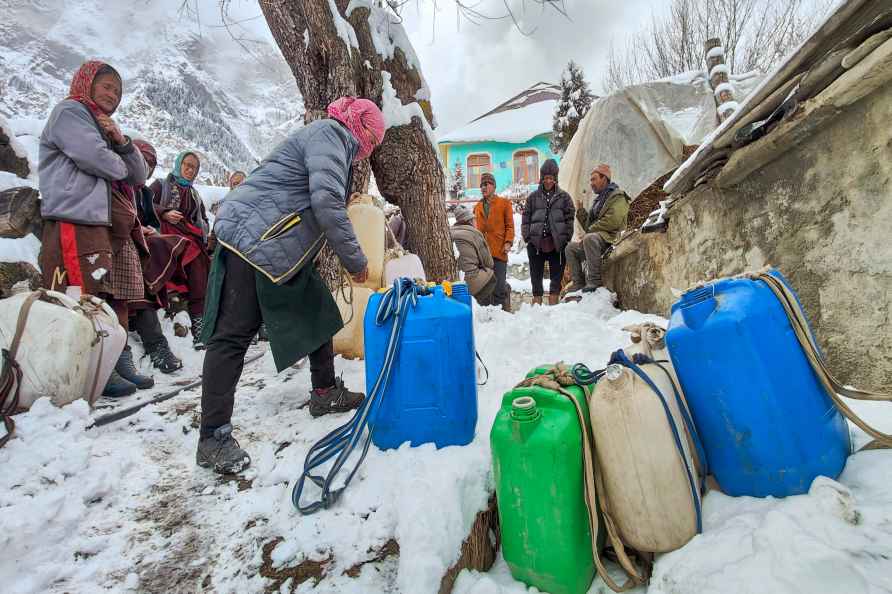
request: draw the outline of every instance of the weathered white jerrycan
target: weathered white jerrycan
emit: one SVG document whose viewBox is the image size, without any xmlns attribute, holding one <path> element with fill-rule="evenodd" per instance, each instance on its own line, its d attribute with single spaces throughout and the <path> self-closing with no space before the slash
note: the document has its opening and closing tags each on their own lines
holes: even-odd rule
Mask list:
<svg viewBox="0 0 892 594">
<path fill-rule="evenodd" d="M 367 306 L 370 296 L 375 292 L 371 289 L 353 285 L 352 290 L 352 298 L 350 286 L 335 292 L 335 299 L 345 325 L 333 338 L 333 350 L 347 359 L 364 359 L 364 319 Z"/>
<path fill-rule="evenodd" d="M 353 194 L 348 209 L 348 216 L 351 222 L 360 245 L 368 261 L 368 278 L 366 282 L 354 286 L 376 289 L 381 288 L 384 264 L 385 244 L 385 216 L 382 210 L 375 205 L 372 197 L 367 195 Z"/>
<path fill-rule="evenodd" d="M 18 406 L 26 410 L 40 397 L 49 397 L 55 405 L 62 406 L 80 398 L 86 399 L 91 407 L 101 393 L 126 343 L 126 333 L 119 323 L 113 310 L 102 300 L 85 294 L 78 300 L 64 294 L 45 290 L 42 297 L 33 304 L 27 317 L 16 357 L 23 374 Z M 0 301 L 0 342 L 7 349 L 15 334 L 19 313 L 30 292 L 16 294 Z"/>
<path fill-rule="evenodd" d="M 384 273 L 383 286 L 386 287 L 392 286 L 395 279 L 402 277 L 408 278 L 416 280 L 426 281 L 426 275 L 421 260 L 416 254 L 401 251 L 394 251 L 393 257 L 387 259 L 384 266 Z"/>
<path fill-rule="evenodd" d="M 643 325 L 637 332 L 627 327 L 639 341 L 624 351 L 623 358 L 611 364 L 596 385 L 590 404 L 590 415 L 595 446 L 604 482 L 607 505 L 624 544 L 638 550 L 648 552 L 668 552 L 680 548 L 701 530 L 700 472 L 693 426 L 688 410 L 668 363 L 644 363 L 638 366 L 631 361 L 636 353 L 644 354 L 652 360 L 668 360 L 662 341 L 665 331 L 653 325 Z M 640 374 L 648 378 L 653 388 Z"/>
</svg>

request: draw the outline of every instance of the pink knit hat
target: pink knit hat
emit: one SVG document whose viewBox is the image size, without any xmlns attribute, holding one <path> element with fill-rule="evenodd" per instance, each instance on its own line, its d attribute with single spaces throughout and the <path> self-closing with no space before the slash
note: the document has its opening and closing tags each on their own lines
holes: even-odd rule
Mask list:
<svg viewBox="0 0 892 594">
<path fill-rule="evenodd" d="M 609 179 L 612 179 L 612 175 L 610 167 L 606 164 L 600 164 L 592 170 L 596 172 Z"/>
<path fill-rule="evenodd" d="M 327 111 L 328 115 L 344 124 L 358 141 L 360 146 L 359 151 L 355 159 L 357 161 L 368 158 L 374 149 L 383 141 L 385 130 L 385 124 L 383 115 L 377 105 L 368 99 L 349 97 L 340 98 L 329 105 Z"/>
</svg>

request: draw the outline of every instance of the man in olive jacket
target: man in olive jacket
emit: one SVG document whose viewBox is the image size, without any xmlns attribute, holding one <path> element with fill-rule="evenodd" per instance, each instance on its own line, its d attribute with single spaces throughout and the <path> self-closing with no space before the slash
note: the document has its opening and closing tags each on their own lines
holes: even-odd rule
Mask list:
<svg viewBox="0 0 892 594">
<path fill-rule="evenodd" d="M 580 200 L 576 200 L 576 217 L 582 227 L 584 235 L 581 242 L 572 242 L 566 247 L 565 252 L 571 275 L 572 283 L 566 292 L 581 290 L 585 292 L 594 292 L 601 284 L 601 262 L 602 254 L 608 246 L 616 243 L 626 225 L 630 199 L 611 179 L 611 171 L 609 165 L 601 164 L 592 171 L 590 179 L 591 187 L 596 196 L 591 208 L 587 211 Z M 585 262 L 585 275 L 582 267 Z"/>
</svg>

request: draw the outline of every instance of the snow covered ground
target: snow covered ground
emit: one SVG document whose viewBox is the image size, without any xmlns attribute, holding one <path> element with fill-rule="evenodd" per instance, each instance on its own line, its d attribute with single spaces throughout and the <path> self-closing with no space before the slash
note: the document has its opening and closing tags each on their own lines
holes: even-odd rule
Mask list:
<svg viewBox="0 0 892 594">
<path fill-rule="evenodd" d="M 82 401 L 57 410 L 44 400 L 17 418 L 18 436 L 0 451 L 1 579 L 8 593 L 169 592 L 248 592 L 436 593 L 443 573 L 457 558 L 461 543 L 493 488 L 488 433 L 501 398 L 530 368 L 543 362 L 582 361 L 596 369 L 629 340 L 622 326 L 658 317 L 615 310 L 609 293 L 602 290 L 578 303 L 533 308 L 526 305 L 514 316 L 493 308 L 476 308 L 476 345 L 490 372 L 489 382 L 480 389 L 477 434 L 470 446 L 436 450 L 430 446 L 385 452 L 372 448 L 355 481 L 334 508 L 303 518 L 291 507 L 290 490 L 311 444 L 348 417 L 344 415 L 312 419 L 305 407 L 310 385 L 307 367 L 276 374 L 269 354 L 246 368 L 237 396 L 234 421 L 240 442 L 253 455 L 253 466 L 238 480 L 222 479 L 194 465 L 200 390 L 191 390 L 118 423 L 87 431 L 92 418 L 108 411 L 90 411 Z M 705 532 L 679 551 L 660 557 L 648 593 L 810 592 L 889 592 L 892 588 L 892 453 L 867 451 L 853 456 L 839 482 L 819 478 L 809 494 L 780 500 L 727 497 L 714 491 L 705 498 Z M 525 592 L 500 558 L 489 573 L 463 572 L 454 591 L 461 594 L 502 594 Z M 190 349 L 188 339 L 172 338 L 175 351 L 186 358 L 186 369 L 164 383 L 189 380 L 200 370 L 201 356 Z M 892 429 L 892 406 L 872 405 L 858 409 L 881 428 Z M 349 386 L 363 386 L 363 362 L 337 360 Z M 368 563 L 393 538 L 399 543 L 399 554 Z M 608 592 L 599 579 L 589 592 Z M 319 576 L 299 583 L 298 576 Z"/>
</svg>

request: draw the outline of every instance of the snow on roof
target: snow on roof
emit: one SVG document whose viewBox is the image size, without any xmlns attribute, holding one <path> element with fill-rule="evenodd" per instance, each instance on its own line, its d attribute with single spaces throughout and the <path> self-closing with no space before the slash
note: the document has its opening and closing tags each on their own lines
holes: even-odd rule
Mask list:
<svg viewBox="0 0 892 594">
<path fill-rule="evenodd" d="M 546 82 L 539 82 L 462 127 L 445 135 L 440 139 L 440 143 L 450 143 L 496 141 L 514 143 L 523 143 L 538 135 L 550 132 L 552 128 L 552 119 L 556 104 L 560 97 L 560 87 Z"/>
<path fill-rule="evenodd" d="M 522 108 L 513 109 L 496 113 L 475 121 L 442 137 L 439 143 L 466 143 L 492 141 L 512 143 L 524 143 L 537 136 L 552 131 L 552 121 L 556 100 L 549 100 L 535 103 Z"/>
</svg>

